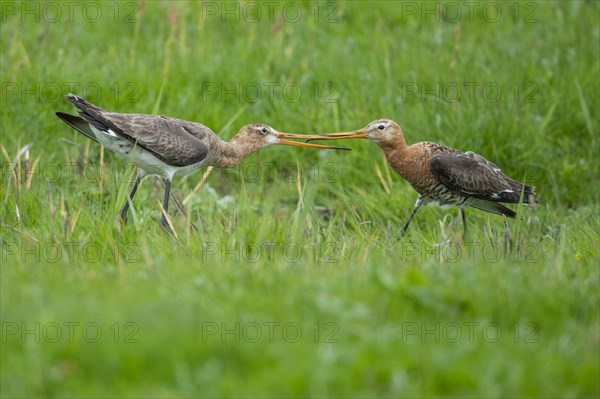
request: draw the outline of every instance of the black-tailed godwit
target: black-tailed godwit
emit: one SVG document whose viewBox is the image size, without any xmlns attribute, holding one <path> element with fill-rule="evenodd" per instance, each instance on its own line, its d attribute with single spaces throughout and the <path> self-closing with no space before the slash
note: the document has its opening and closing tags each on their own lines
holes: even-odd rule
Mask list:
<svg viewBox="0 0 600 399">
<path fill-rule="evenodd" d="M 266 146 L 277 144 L 317 148 L 338 149 L 342 148 L 290 141 L 285 139 L 300 139 L 321 138 L 317 136 L 299 135 L 280 132 L 267 125 L 261 124 L 252 124 L 244 126 L 229 142 L 225 142 L 209 128 L 201 124 L 159 115 L 117 113 L 102 109 L 75 95 L 69 93 L 66 97 L 77 109 L 80 117 L 59 112 L 55 113 L 59 118 L 84 135 L 126 158 L 131 158 L 138 168 L 138 174 L 130 194 L 120 213 L 121 218 L 126 222 L 128 208 L 143 177 L 149 174 L 155 174 L 164 177 L 166 181 L 161 224 L 168 228 L 168 223 L 165 216 L 168 211 L 171 181 L 174 177 L 187 174 L 204 166 L 212 166 L 224 168 L 236 166 L 249 154 Z"/>
<path fill-rule="evenodd" d="M 526 204 L 536 203 L 534 187 L 514 180 L 505 175 L 498 166 L 472 151 L 463 152 L 446 146 L 431 142 L 420 142 L 407 146 L 400 125 L 389 119 L 380 119 L 372 122 L 362 129 L 352 132 L 334 133 L 319 135 L 323 137 L 340 139 L 349 138 L 366 138 L 373 141 L 381 147 L 391 167 L 412 185 L 419 195 L 415 205 L 399 235 L 403 236 L 416 213 L 422 205 L 435 204 L 444 206 L 455 205 L 460 208 L 465 234 L 467 230 L 465 207 L 469 206 L 489 212 L 514 218 L 516 213 L 500 203 L 518 203 L 522 200 Z"/>
</svg>

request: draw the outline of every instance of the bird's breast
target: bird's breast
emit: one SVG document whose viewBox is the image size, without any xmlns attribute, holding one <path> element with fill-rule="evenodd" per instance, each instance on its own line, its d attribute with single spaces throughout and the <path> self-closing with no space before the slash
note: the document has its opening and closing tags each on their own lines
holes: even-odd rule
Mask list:
<svg viewBox="0 0 600 399">
<path fill-rule="evenodd" d="M 429 154 L 421 148 L 413 148 L 409 147 L 401 151 L 391 151 L 386 153 L 386 157 L 392 168 L 400 175 L 411 184 L 414 189 L 421 194 L 426 194 L 431 190 L 435 180 L 429 165 L 430 154 Z"/>
</svg>

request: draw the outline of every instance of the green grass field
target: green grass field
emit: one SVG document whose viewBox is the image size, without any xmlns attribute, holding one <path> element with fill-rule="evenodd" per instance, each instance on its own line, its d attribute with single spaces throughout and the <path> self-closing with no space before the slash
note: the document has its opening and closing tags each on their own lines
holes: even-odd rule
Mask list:
<svg viewBox="0 0 600 399">
<path fill-rule="evenodd" d="M 490 2 L 311 2 L 234 3 L 206 2 L 1 2 L 1 142 L 3 178 L 1 189 L 1 316 L 0 389 L 2 397 L 589 397 L 600 396 L 599 215 L 600 6 L 596 1 Z M 250 156 L 236 169 L 211 171 L 202 185 L 203 170 L 174 181 L 172 193 L 183 206 L 169 210 L 177 238 L 170 237 L 159 226 L 164 185 L 157 177 L 145 178 L 136 196 L 129 224 L 121 224 L 115 217 L 133 182 L 132 167 L 55 118 L 54 111 L 75 112 L 63 95 L 71 91 L 105 108 L 119 112 L 156 113 L 204 123 L 228 140 L 246 123 L 265 123 L 289 133 L 316 133 L 355 129 L 384 116 L 401 124 L 408 143 L 428 140 L 476 152 L 499 164 L 508 175 L 536 186 L 541 203 L 534 208 L 517 207 L 519 218 L 510 221 L 475 210 L 468 211 L 470 234 L 464 238 L 458 209 L 422 208 L 402 241 L 396 238 L 418 195 L 389 167 L 379 147 L 367 141 L 339 141 L 354 151 L 342 152 L 273 146 Z"/>
</svg>

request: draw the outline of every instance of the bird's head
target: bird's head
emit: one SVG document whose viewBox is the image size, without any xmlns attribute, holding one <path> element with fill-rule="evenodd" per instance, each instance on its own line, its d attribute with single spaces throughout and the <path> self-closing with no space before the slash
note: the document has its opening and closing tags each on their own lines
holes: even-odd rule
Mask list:
<svg viewBox="0 0 600 399">
<path fill-rule="evenodd" d="M 253 151 L 270 145 L 277 144 L 295 146 L 308 147 L 324 149 L 341 149 L 348 150 L 344 148 L 321 145 L 311 143 L 291 141 L 287 139 L 298 139 L 302 140 L 319 139 L 323 139 L 323 137 L 315 135 L 303 135 L 280 132 L 269 126 L 264 124 L 250 124 L 241 128 L 232 141 Z"/>
<path fill-rule="evenodd" d="M 404 143 L 404 138 L 400 126 L 392 120 L 386 119 L 378 119 L 370 123 L 364 128 L 354 131 L 324 134 L 318 136 L 321 139 L 349 139 L 366 138 L 373 141 L 382 147 L 394 147 Z"/>
</svg>

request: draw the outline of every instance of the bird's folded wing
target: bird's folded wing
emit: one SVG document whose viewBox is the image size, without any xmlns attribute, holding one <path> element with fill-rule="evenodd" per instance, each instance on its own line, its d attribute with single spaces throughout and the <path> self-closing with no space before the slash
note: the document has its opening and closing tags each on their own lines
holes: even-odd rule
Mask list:
<svg viewBox="0 0 600 399">
<path fill-rule="evenodd" d="M 108 127 L 114 133 L 127 138 L 141 147 L 153 153 L 156 157 L 170 165 L 177 166 L 185 166 L 200 162 L 206 157 L 208 150 L 209 135 L 214 134 L 209 128 L 203 125 L 178 119 L 155 115 L 131 114 L 121 114 L 104 111 L 96 113 L 92 117 Z"/>
<path fill-rule="evenodd" d="M 447 154 L 438 154 L 431 157 L 430 162 L 431 171 L 439 180 L 442 184 L 452 191 L 476 198 L 493 201 L 509 202 L 516 193 L 517 202 L 520 193 L 519 184 L 512 180 L 502 173 L 498 167 L 481 156 L 473 153 L 445 155 Z"/>
</svg>

